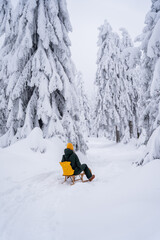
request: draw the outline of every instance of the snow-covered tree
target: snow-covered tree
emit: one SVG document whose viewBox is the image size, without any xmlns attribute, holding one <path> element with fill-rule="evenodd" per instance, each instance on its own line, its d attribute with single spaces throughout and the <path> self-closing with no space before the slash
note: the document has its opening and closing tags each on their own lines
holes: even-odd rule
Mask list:
<svg viewBox="0 0 160 240">
<path fill-rule="evenodd" d="M 4 44 L 0 54 L 3 58 L 3 62 L 1 70 L 3 74 L 3 82 L 7 82 L 6 95 L 8 99 L 8 110 L 7 129 L 6 136 L 7 142 L 4 144 L 7 145 L 16 140 L 27 136 L 35 126 L 39 126 L 43 131 L 44 137 L 50 137 L 57 135 L 64 139 L 73 143 L 77 149 L 84 150 L 86 147 L 81 136 L 78 124 L 79 120 L 79 114 L 78 100 L 75 85 L 75 73 L 74 66 L 71 59 L 70 46 L 71 44 L 67 33 L 72 30 L 65 0 L 20 0 L 15 11 L 13 19 L 13 24 L 11 37 L 11 42 Z"/>
<path fill-rule="evenodd" d="M 113 126 L 114 116 L 117 112 L 113 103 L 114 85 L 115 84 L 112 84 L 113 79 L 116 73 L 115 64 L 116 53 L 115 36 L 110 25 L 106 20 L 103 25 L 99 28 L 99 36 L 98 43 L 99 49 L 97 59 L 97 70 L 95 83 L 97 86 L 97 99 L 95 111 L 95 120 L 94 127 L 96 135 L 99 136 L 109 134 L 107 135 L 112 136 L 114 131 Z M 118 118 L 118 113 L 117 115 L 117 120 Z"/>
<path fill-rule="evenodd" d="M 90 109 L 89 102 L 88 98 L 86 94 L 84 85 L 83 76 L 81 72 L 77 72 L 76 77 L 76 86 L 77 92 L 79 99 L 80 118 L 80 128 L 84 135 L 85 136 L 87 137 L 90 136 L 91 128 L 91 122 Z"/>
<path fill-rule="evenodd" d="M 9 37 L 11 29 L 12 19 L 12 10 L 11 1 L 9 0 L 1 0 L 0 3 L 0 38 L 5 32 L 6 36 L 6 40 L 7 38 L 8 37 Z"/>
<path fill-rule="evenodd" d="M 142 75 L 141 84 L 142 89 L 141 96 L 141 103 L 140 101 L 142 111 L 141 116 L 141 120 L 140 124 L 141 128 L 145 130 L 146 137 L 145 142 L 147 142 L 153 131 L 155 129 L 160 125 L 160 70 L 159 72 L 160 66 L 160 40 L 159 36 L 160 28 L 160 0 L 152 0 L 152 4 L 151 9 L 147 14 L 145 20 L 146 25 L 144 29 L 142 34 L 137 38 L 141 43 L 141 48 L 143 55 L 141 66 Z"/>
<path fill-rule="evenodd" d="M 140 55 L 140 51 L 138 47 L 134 47 L 134 46 L 130 37 L 128 33 L 124 28 L 120 29 L 122 33 L 121 46 L 121 55 L 122 67 L 121 71 L 123 72 L 119 75 L 121 75 L 125 90 L 125 95 L 124 97 L 121 93 L 121 98 L 125 98 L 123 100 L 125 109 L 123 119 L 127 119 L 125 127 L 124 142 L 128 142 L 130 138 L 134 137 L 137 138 L 138 136 L 139 131 L 138 124 L 138 101 L 139 97 L 138 90 L 139 85 L 138 84 L 140 75 L 139 74 Z M 122 111 L 123 113 L 123 108 Z"/>
<path fill-rule="evenodd" d="M 10 0 L 1 0 L 0 3 L 0 38 L 3 34 L 3 39 L 4 45 L 10 42 L 10 37 L 12 29 L 12 8 Z M 0 136 L 4 134 L 6 129 L 6 125 L 7 113 L 7 101 L 5 91 L 7 82 L 5 82 L 3 78 L 3 77 L 6 73 L 5 68 L 4 71 L 1 71 L 2 70 L 3 62 L 3 56 L 0 54 Z M 4 50 L 7 51 L 7 49 Z M 7 81 L 7 77 L 6 80 Z"/>
<path fill-rule="evenodd" d="M 155 159 L 160 159 L 160 140 L 159 142 L 160 136 L 160 39 L 159 35 L 160 29 L 160 0 L 152 0 L 151 10 L 147 14 L 145 20 L 146 25 L 141 35 L 137 37 L 137 40 L 141 41 L 141 48 L 143 56 L 141 66 L 142 77 L 141 78 L 141 96 L 140 100 L 141 114 L 141 118 L 140 125 L 142 129 L 141 138 L 140 143 L 147 143 L 146 151 L 142 159 L 138 163 L 139 166 Z"/>
<path fill-rule="evenodd" d="M 104 24 L 100 29 L 99 38 L 98 44 L 99 48 L 97 64 L 98 66 L 96 78 L 96 83 L 98 90 L 97 97 L 97 101 L 95 115 L 95 128 L 97 131 L 97 136 L 102 134 L 113 140 L 120 141 L 125 137 L 125 143 L 132 137 L 136 135 L 134 133 L 136 128 L 136 106 L 137 100 L 136 84 L 135 80 L 136 76 L 135 71 L 136 65 L 139 58 L 139 50 L 133 47 L 133 45 L 128 33 L 125 29 L 121 29 L 122 33 L 122 39 L 117 34 L 113 32 L 111 27 L 106 20 Z"/>
</svg>

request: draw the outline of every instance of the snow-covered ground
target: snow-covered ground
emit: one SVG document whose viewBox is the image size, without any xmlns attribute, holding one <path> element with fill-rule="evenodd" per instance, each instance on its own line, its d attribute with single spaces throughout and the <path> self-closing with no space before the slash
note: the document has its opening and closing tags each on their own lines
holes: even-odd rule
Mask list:
<svg viewBox="0 0 160 240">
<path fill-rule="evenodd" d="M 28 139 L 22 140 L 8 148 L 4 149 L 0 149 L 0 240 L 77 240 L 81 239 L 86 240 L 90 239 L 111 240 L 160 240 L 160 161 L 156 160 L 149 163 L 142 167 L 137 167 L 131 163 L 137 160 L 142 153 L 142 149 L 138 149 L 132 144 L 125 145 L 121 144 L 116 144 L 105 139 L 101 139 L 93 138 L 89 140 L 89 149 L 86 157 L 79 153 L 78 154 L 82 163 L 87 163 L 96 176 L 95 181 L 86 183 L 78 182 L 71 187 L 69 182 L 62 184 L 63 180 L 61 167 L 59 164 L 65 146 L 61 141 L 56 138 L 51 141 L 44 140 L 45 149 L 45 153 L 41 153 L 41 148 L 35 147 L 35 152 L 30 149 L 34 142 L 31 135 Z"/>
</svg>

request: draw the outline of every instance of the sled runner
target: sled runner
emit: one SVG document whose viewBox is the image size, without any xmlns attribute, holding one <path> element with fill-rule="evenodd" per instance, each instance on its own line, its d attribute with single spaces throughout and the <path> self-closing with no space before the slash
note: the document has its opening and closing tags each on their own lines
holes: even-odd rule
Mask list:
<svg viewBox="0 0 160 240">
<path fill-rule="evenodd" d="M 72 164 L 68 161 L 64 161 L 66 162 L 60 162 L 60 164 L 62 167 L 63 171 L 63 175 L 65 178 L 64 182 L 63 183 L 67 181 L 68 178 L 70 178 L 72 182 L 71 185 L 75 184 L 75 181 L 79 181 L 79 180 L 83 182 L 88 182 L 88 180 L 83 181 L 85 180 L 83 180 L 84 172 L 82 172 L 78 175 L 72 175 L 74 174 L 74 170 L 72 168 L 70 164 Z M 78 178 L 78 179 L 75 178 L 79 177 Z"/>
</svg>

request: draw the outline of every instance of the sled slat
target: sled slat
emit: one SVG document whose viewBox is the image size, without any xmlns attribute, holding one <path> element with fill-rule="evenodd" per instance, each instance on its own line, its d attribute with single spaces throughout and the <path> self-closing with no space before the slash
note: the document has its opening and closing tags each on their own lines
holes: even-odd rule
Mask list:
<svg viewBox="0 0 160 240">
<path fill-rule="evenodd" d="M 78 175 L 70 175 L 72 176 L 68 175 L 62 175 L 66 178 L 65 179 L 63 183 L 67 181 L 68 178 L 70 178 L 72 182 L 71 185 L 74 185 L 76 181 L 78 181 L 87 182 L 83 180 L 84 172 L 83 172 Z M 76 177 L 79 177 L 77 180 Z"/>
</svg>

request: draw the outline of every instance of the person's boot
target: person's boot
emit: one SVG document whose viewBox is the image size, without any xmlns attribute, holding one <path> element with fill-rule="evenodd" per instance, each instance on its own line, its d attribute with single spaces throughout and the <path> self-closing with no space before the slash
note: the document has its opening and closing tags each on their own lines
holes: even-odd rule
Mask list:
<svg viewBox="0 0 160 240">
<path fill-rule="evenodd" d="M 89 181 L 92 181 L 95 177 L 95 175 L 92 175 L 90 179 L 89 177 Z"/>
</svg>

